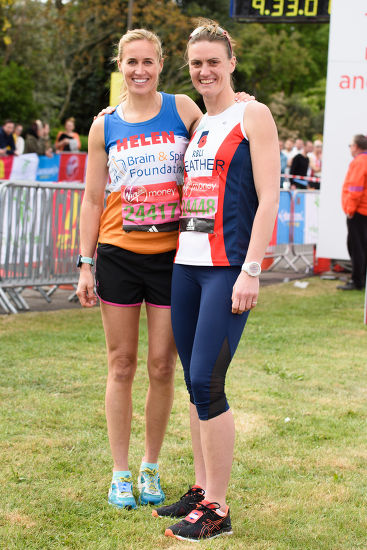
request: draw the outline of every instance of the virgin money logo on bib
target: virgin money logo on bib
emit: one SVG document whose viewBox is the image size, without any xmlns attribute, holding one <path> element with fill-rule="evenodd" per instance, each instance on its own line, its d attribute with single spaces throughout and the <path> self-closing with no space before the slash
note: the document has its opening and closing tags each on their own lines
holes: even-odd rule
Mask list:
<svg viewBox="0 0 367 550">
<path fill-rule="evenodd" d="M 201 148 L 206 144 L 207 140 L 207 138 L 209 131 L 203 131 L 199 139 L 198 143 L 198 147 Z"/>
<path fill-rule="evenodd" d="M 144 186 L 130 186 L 125 188 L 124 193 L 124 198 L 127 203 L 141 203 L 146 201 L 147 197 L 147 192 Z"/>
</svg>

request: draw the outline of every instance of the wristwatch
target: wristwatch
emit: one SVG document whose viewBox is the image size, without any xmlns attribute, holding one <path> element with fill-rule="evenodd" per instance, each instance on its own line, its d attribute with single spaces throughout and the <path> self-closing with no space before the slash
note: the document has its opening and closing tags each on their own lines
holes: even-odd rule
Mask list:
<svg viewBox="0 0 367 550">
<path fill-rule="evenodd" d="M 94 265 L 93 258 L 88 257 L 80 255 L 78 257 L 77 264 L 77 268 L 80 268 L 83 263 L 86 263 L 91 265 L 92 266 Z"/>
<path fill-rule="evenodd" d="M 259 276 L 261 272 L 261 266 L 258 262 L 254 261 L 250 261 L 252 262 L 244 262 L 241 268 L 241 270 L 246 272 L 249 276 L 255 277 Z"/>
</svg>

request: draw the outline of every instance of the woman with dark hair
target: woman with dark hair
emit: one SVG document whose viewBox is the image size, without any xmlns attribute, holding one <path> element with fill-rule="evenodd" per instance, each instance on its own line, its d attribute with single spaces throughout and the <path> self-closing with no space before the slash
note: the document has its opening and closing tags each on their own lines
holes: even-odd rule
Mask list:
<svg viewBox="0 0 367 550">
<path fill-rule="evenodd" d="M 25 154 L 30 153 L 36 153 L 41 156 L 45 155 L 51 158 L 53 154 L 51 146 L 50 148 L 43 138 L 43 123 L 39 120 L 37 120 L 32 122 L 32 123 L 26 134 L 24 152 Z"/>
<path fill-rule="evenodd" d="M 203 20 L 190 36 L 186 51 L 192 83 L 203 97 L 207 112 L 200 121 L 185 153 L 185 179 L 183 188 L 179 238 L 172 283 L 172 325 L 190 399 L 190 419 L 195 475 L 195 484 L 178 502 L 153 511 L 154 516 L 185 517 L 165 531 L 167 536 L 192 541 L 233 534 L 226 496 L 232 466 L 235 430 L 233 417 L 225 394 L 225 380 L 228 368 L 238 345 L 250 311 L 257 306 L 261 263 L 272 234 L 278 208 L 280 163 L 277 131 L 269 109 L 264 105 L 255 101 L 235 103 L 232 77 L 236 64 L 232 41 L 228 33 L 213 21 Z"/>
</svg>

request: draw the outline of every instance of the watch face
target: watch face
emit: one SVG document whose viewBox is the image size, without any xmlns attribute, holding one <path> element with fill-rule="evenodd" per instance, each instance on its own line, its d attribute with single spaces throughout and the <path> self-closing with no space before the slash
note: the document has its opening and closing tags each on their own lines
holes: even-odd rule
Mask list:
<svg viewBox="0 0 367 550">
<path fill-rule="evenodd" d="M 260 274 L 261 270 L 261 268 L 259 264 L 255 262 L 250 262 L 248 268 L 249 272 L 252 276 L 256 276 Z"/>
</svg>

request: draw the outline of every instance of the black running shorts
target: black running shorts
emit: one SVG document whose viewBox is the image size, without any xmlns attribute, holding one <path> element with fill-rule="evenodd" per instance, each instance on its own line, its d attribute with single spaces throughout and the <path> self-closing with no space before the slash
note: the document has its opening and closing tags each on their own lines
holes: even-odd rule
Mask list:
<svg viewBox="0 0 367 550">
<path fill-rule="evenodd" d="M 174 257 L 176 250 L 155 254 L 140 254 L 109 244 L 100 243 L 97 248 L 96 281 L 97 294 L 101 301 L 107 304 L 117 306 L 138 306 L 144 301 L 148 304 L 158 307 L 170 307 L 171 301 L 171 282 Z"/>
</svg>

